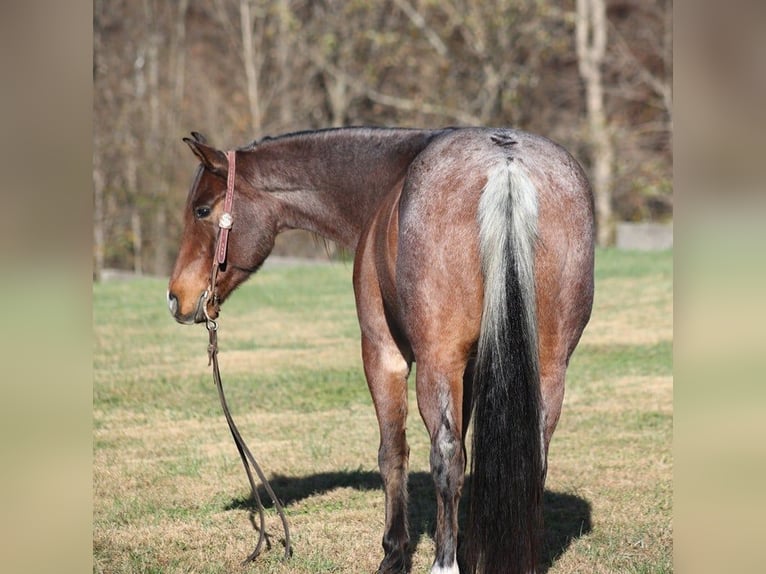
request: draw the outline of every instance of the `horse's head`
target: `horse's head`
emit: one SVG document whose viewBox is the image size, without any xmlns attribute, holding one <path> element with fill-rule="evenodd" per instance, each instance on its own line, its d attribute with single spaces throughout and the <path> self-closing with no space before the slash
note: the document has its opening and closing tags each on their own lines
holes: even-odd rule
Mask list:
<svg viewBox="0 0 766 574">
<path fill-rule="evenodd" d="M 236 172 L 232 213 L 234 221 L 229 234 L 226 261 L 218 270 L 215 285 L 209 285 L 215 257 L 215 248 L 219 230 L 219 221 L 226 193 L 229 164 L 225 153 L 208 145 L 200 134 L 193 133 L 194 139 L 183 138 L 201 162 L 188 196 L 184 213 L 184 225 L 180 248 L 168 287 L 168 305 L 171 313 L 178 322 L 188 324 L 205 322 L 205 307 L 210 318 L 217 317 L 220 303 L 261 265 L 272 249 L 277 232 L 278 206 L 270 196 L 257 190 L 251 185 L 253 168 L 242 161 L 242 152 L 237 152 Z M 214 288 L 218 301 L 213 300 L 209 288 Z"/>
</svg>

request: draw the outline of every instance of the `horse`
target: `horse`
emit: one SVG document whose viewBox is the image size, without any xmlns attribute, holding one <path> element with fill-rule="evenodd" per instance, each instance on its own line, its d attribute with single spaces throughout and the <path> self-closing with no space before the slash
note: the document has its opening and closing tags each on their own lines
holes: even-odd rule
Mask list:
<svg viewBox="0 0 766 574">
<path fill-rule="evenodd" d="M 415 383 L 418 410 L 430 436 L 430 467 L 436 494 L 435 555 L 430 574 L 458 573 L 513 574 L 535 572 L 541 545 L 543 496 L 549 445 L 561 413 L 567 364 L 589 319 L 593 300 L 594 225 L 592 190 L 582 168 L 564 148 L 542 136 L 508 128 L 469 128 L 421 129 L 351 127 L 298 132 L 262 139 L 227 153 L 210 145 L 196 132 L 184 140 L 200 162 L 186 202 L 180 249 L 169 283 L 168 306 L 175 319 L 184 325 L 214 320 L 231 292 L 260 268 L 283 229 L 304 229 L 330 240 L 354 254 L 353 285 L 361 336 L 363 367 L 379 425 L 378 461 L 385 495 L 382 574 L 408 571 L 408 448 L 406 433 L 408 377 L 413 363 L 417 364 Z M 473 421 L 467 518 L 458 548 L 458 508 L 465 480 L 467 462 L 466 433 Z M 224 258 L 214 258 L 223 215 L 220 233 L 230 232 Z"/>
</svg>

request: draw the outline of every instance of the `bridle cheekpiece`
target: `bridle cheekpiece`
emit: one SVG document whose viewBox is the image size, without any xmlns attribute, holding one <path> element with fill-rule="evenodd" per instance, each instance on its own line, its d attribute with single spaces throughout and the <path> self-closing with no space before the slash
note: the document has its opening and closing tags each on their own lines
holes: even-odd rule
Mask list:
<svg viewBox="0 0 766 574">
<path fill-rule="evenodd" d="M 233 217 L 232 212 L 236 171 L 236 151 L 231 150 L 226 153 L 228 162 L 227 187 L 224 203 L 224 208 L 218 223 L 219 229 L 214 256 L 208 288 L 203 295 L 202 309 L 206 320 L 208 330 L 217 330 L 217 322 L 210 317 L 207 309 L 208 299 L 212 297 L 213 304 L 218 305 L 219 300 L 216 288 L 217 275 L 220 268 L 226 263 L 228 240 L 228 236 L 233 224 Z"/>
</svg>

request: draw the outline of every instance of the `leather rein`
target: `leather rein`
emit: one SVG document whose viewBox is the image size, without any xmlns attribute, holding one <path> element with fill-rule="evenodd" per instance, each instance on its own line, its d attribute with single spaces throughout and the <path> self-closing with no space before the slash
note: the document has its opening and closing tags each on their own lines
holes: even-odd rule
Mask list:
<svg viewBox="0 0 766 574">
<path fill-rule="evenodd" d="M 251 494 L 257 508 L 259 519 L 259 537 L 255 548 L 243 562 L 243 565 L 254 560 L 261 553 L 264 541 L 269 548 L 270 543 L 265 532 L 264 508 L 251 470 L 254 470 L 272 501 L 281 520 L 285 535 L 285 559 L 289 558 L 292 553 L 289 528 L 284 509 L 252 453 L 243 439 L 232 417 L 224 394 L 218 361 L 217 322 L 209 316 L 207 308 L 209 298 L 217 307 L 219 300 L 216 287 L 217 275 L 221 266 L 226 262 L 228 235 L 233 223 L 232 210 L 236 169 L 236 151 L 227 151 L 227 157 L 229 166 L 228 171 L 226 196 L 224 202 L 224 211 L 219 220 L 219 229 L 208 289 L 203 296 L 202 306 L 206 320 L 206 325 L 209 335 L 208 355 L 209 363 L 212 367 L 214 380 L 224 415 L 241 459 L 251 487 Z"/>
</svg>

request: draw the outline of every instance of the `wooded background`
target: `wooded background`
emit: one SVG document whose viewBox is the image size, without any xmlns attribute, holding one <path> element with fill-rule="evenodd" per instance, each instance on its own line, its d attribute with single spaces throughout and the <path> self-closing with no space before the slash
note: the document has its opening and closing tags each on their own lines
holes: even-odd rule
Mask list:
<svg viewBox="0 0 766 574">
<path fill-rule="evenodd" d="M 613 242 L 614 221 L 662 221 L 672 218 L 672 0 L 347 0 L 94 0 L 94 277 L 107 267 L 161 275 L 168 274 L 177 247 L 183 208 L 196 161 L 180 139 L 192 130 L 204 133 L 213 144 L 230 149 L 264 136 L 305 129 L 347 125 L 438 127 L 449 125 L 512 126 L 546 135 L 568 148 L 589 172 L 596 196 L 600 245 Z M 304 236 L 294 236 L 276 247 L 286 254 L 325 250 Z"/>
</svg>

